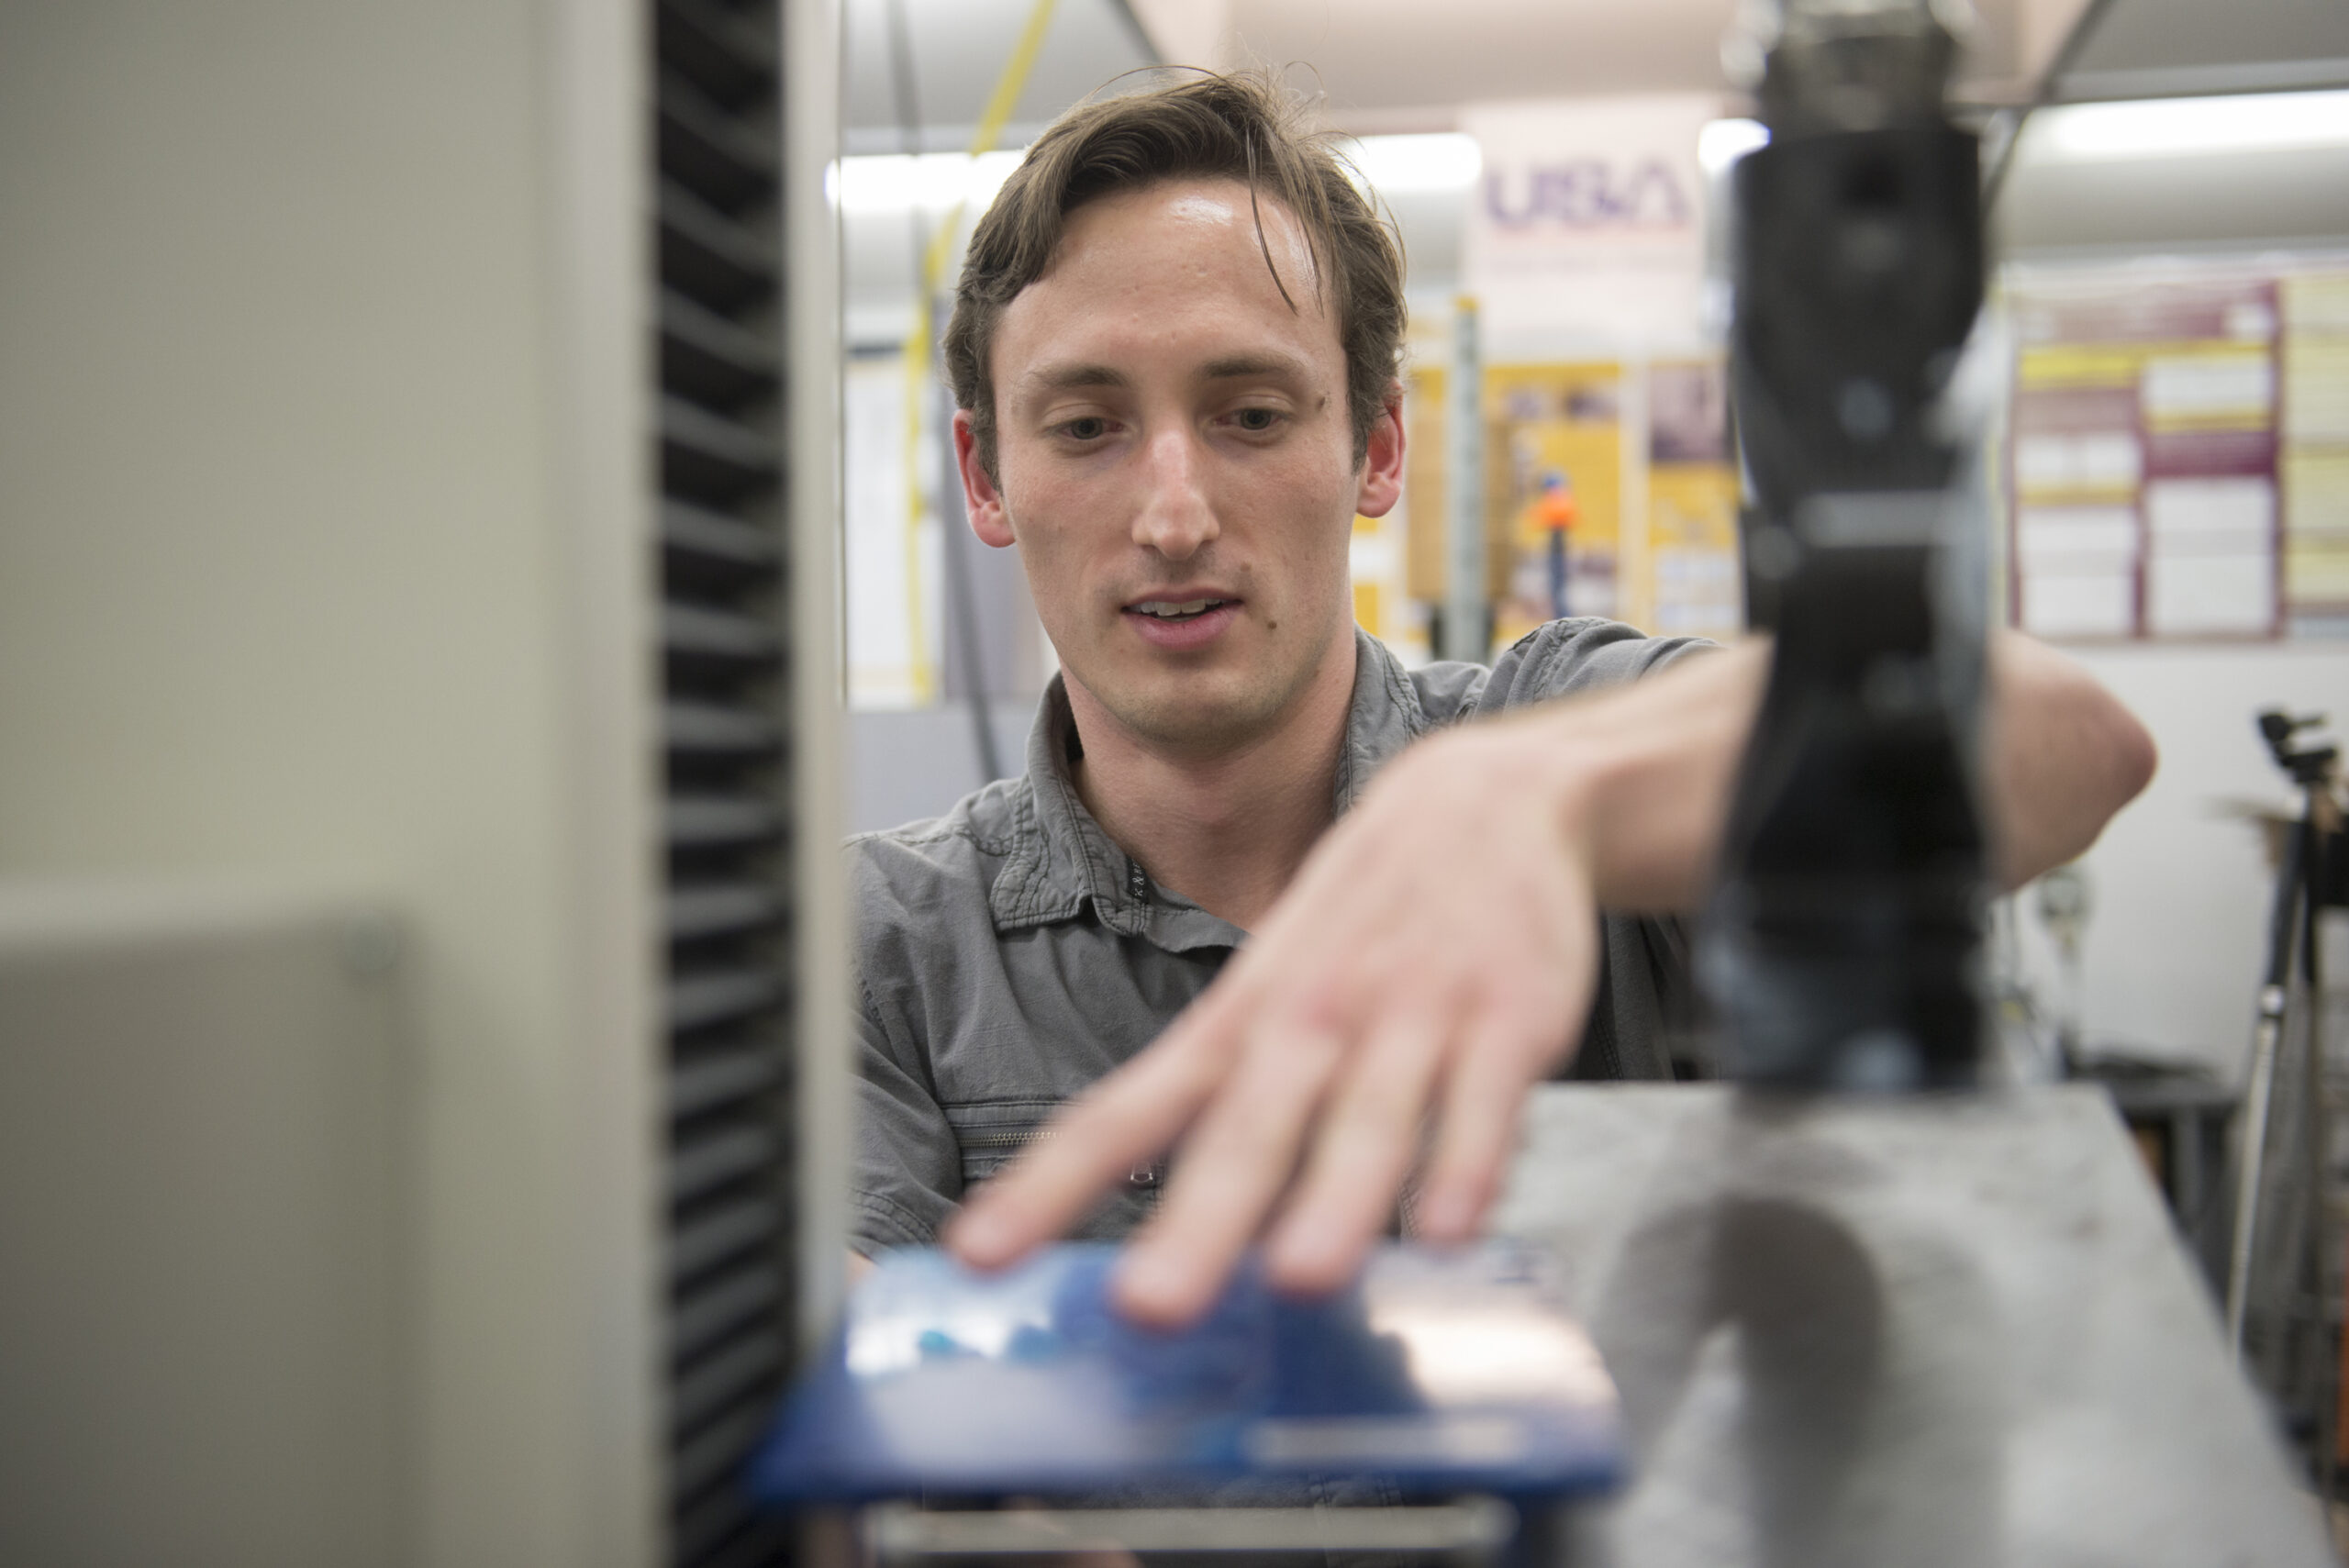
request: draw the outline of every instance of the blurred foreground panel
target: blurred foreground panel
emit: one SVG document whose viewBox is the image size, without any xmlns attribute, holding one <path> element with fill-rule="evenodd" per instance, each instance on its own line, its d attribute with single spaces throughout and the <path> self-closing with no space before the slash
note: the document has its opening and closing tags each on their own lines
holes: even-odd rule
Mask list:
<svg viewBox="0 0 2349 1568">
<path fill-rule="evenodd" d="M 0 1562 L 58 1567 L 169 1562 L 186 1568 L 377 1568 L 396 1561 L 396 1190 L 400 940 L 390 919 L 363 906 L 227 890 L 93 888 L 0 884 Z"/>
</svg>

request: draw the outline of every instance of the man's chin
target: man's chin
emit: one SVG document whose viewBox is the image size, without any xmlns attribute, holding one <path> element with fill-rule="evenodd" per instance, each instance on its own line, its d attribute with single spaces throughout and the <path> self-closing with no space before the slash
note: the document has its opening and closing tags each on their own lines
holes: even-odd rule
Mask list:
<svg viewBox="0 0 2349 1568">
<path fill-rule="evenodd" d="M 1100 707 L 1138 740 L 1155 747 L 1186 751 L 1214 751 L 1247 743 L 1276 725 L 1285 705 L 1280 693 L 1261 687 L 1193 679 L 1170 689 L 1153 690 L 1144 684 L 1089 687 Z"/>
<path fill-rule="evenodd" d="M 1308 661 L 1264 656 L 1243 657 L 1236 647 L 1230 657 L 1194 661 L 1178 669 L 1154 660 L 1127 661 L 1112 658 L 1063 663 L 1063 675 L 1111 719 L 1141 743 L 1165 751 L 1211 754 L 1246 747 L 1275 731 L 1291 717 L 1324 664 L 1321 659 Z"/>
<path fill-rule="evenodd" d="M 1245 743 L 1270 728 L 1276 714 L 1275 705 L 1235 701 L 1208 702 L 1194 700 L 1144 700 L 1103 704 L 1114 718 L 1138 739 L 1157 747 L 1187 751 L 1213 751 Z"/>
</svg>

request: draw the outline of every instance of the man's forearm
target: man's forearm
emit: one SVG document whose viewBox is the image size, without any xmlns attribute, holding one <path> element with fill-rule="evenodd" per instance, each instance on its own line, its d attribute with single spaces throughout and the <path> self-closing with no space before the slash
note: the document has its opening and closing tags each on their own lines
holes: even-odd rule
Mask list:
<svg viewBox="0 0 2349 1568">
<path fill-rule="evenodd" d="M 1336 1288 L 1359 1264 L 1433 1127 L 1415 1213 L 1420 1235 L 1448 1242 L 1473 1236 L 1501 1183 L 1524 1095 L 1573 1051 L 1601 966 L 1594 907 L 1653 911 L 1694 909 L 1710 886 L 1735 780 L 1767 679 L 1766 644 L 1706 656 L 1632 686 L 1447 732 L 1397 757 L 1318 847 L 1271 917 L 1198 1002 L 1134 1061 L 1097 1086 L 1019 1163 L 976 1192 L 949 1241 L 967 1262 L 999 1267 L 1070 1225 L 1139 1161 L 1179 1143 L 1185 1152 L 1161 1207 L 1118 1271 L 1119 1301 L 1144 1321 L 1184 1325 L 1206 1311 L 1243 1250 L 1261 1236 L 1274 1283 L 1308 1293 Z M 2151 773 L 2152 744 L 2132 718 L 2076 665 L 2017 638 L 1993 644 L 1986 791 L 2004 878 L 2017 882 L 2079 851 Z"/>
<path fill-rule="evenodd" d="M 2004 887 L 2012 888 L 2082 853 L 2093 843 L 2109 819 L 2145 787 L 2158 763 L 2155 743 L 2138 719 L 2077 663 L 2033 639 L 2011 633 L 1998 635 L 1991 647 L 1992 703 L 1986 717 L 1983 788 L 1994 834 L 1995 869 Z"/>
<path fill-rule="evenodd" d="M 1736 776 L 1768 675 L 1769 645 L 1756 639 L 1637 684 L 1511 720 L 1549 762 L 1548 785 L 1588 844 L 1599 904 L 1621 911 L 1686 911 L 1699 906 L 1710 885 Z M 2110 817 L 2143 788 L 2154 768 L 2154 745 L 2136 718 L 2076 664 L 2028 638 L 2002 632 L 1993 639 L 1981 784 L 1994 847 L 1993 869 L 2003 886 L 2015 886 L 2087 849 Z"/>
</svg>

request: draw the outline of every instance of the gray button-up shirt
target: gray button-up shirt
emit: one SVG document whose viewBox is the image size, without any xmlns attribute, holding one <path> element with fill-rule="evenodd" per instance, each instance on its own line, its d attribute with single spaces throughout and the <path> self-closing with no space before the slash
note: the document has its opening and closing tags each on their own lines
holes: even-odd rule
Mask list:
<svg viewBox="0 0 2349 1568">
<path fill-rule="evenodd" d="M 1045 695 L 1029 744 L 1024 777 L 988 784 L 935 820 L 854 838 L 849 843 L 860 1003 L 854 1246 L 864 1251 L 932 1240 L 970 1184 L 995 1173 L 1066 1099 L 1134 1056 L 1211 982 L 1246 933 L 1165 887 L 1109 839 L 1081 802 L 1067 770 L 1079 744 L 1059 679 Z M 1514 645 L 1492 668 L 1448 662 L 1408 673 L 1379 641 L 1357 632 L 1357 668 L 1335 788 L 1335 811 L 1344 813 L 1380 767 L 1419 737 L 1456 721 L 1636 678 L 1703 644 L 1689 639 L 1647 639 L 1620 623 L 1579 617 L 1550 624 Z M 1657 1079 L 1671 1076 L 1669 1043 L 1689 1016 L 1687 968 L 1676 922 L 1607 915 L 1598 997 L 1571 1076 Z M 1120 1237 L 1153 1207 L 1163 1169 L 1139 1167 L 1078 1233 L 1096 1240 Z"/>
</svg>

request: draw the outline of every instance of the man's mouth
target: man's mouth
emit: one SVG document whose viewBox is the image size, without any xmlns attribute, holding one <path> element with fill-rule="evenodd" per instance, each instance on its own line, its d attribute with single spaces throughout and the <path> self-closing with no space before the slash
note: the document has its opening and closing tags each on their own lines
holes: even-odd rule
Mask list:
<svg viewBox="0 0 2349 1568">
<path fill-rule="evenodd" d="M 1174 622 L 1192 620 L 1237 601 L 1224 598 L 1197 598 L 1186 600 L 1144 600 L 1126 606 L 1129 611 L 1158 620 Z"/>
</svg>

